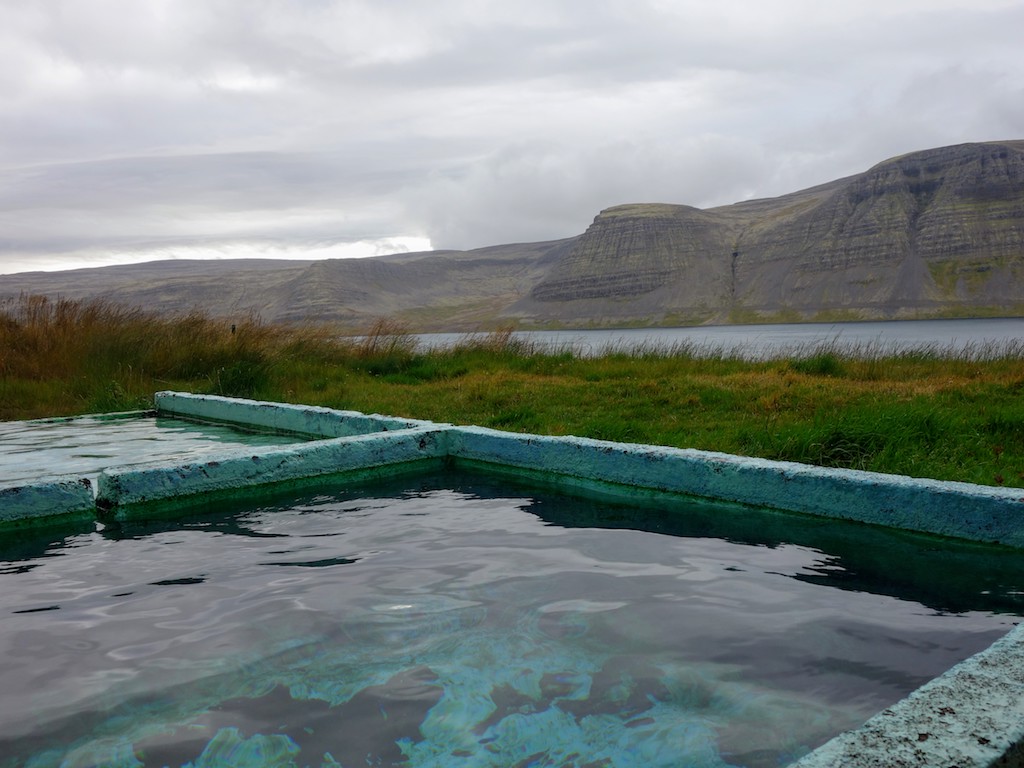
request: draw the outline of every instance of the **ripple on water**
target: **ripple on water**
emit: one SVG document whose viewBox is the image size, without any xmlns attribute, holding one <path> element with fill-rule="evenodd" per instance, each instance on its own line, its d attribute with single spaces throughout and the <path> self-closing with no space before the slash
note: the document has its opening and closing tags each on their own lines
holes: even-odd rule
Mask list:
<svg viewBox="0 0 1024 768">
<path fill-rule="evenodd" d="M 56 765 L 360 765 L 446 766 L 471 765 L 757 766 L 783 764 L 882 708 L 1005 632 L 1020 612 L 1024 567 L 1012 553 L 872 530 L 698 503 L 640 508 L 579 499 L 470 475 L 442 476 L 317 494 L 257 509 L 226 510 L 217 526 L 201 520 L 132 526 L 0 550 L 0 669 L 0 752 L 33 766 Z M 900 562 L 896 576 L 879 564 Z"/>
</svg>

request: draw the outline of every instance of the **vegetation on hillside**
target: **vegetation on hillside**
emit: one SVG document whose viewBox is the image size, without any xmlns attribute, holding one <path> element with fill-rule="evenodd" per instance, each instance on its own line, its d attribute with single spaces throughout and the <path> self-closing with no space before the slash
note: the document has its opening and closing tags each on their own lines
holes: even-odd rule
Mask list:
<svg viewBox="0 0 1024 768">
<path fill-rule="evenodd" d="M 169 318 L 100 301 L 80 302 L 28 296 L 0 309 L 0 419 L 6 420 L 147 408 L 155 390 L 169 389 L 301 403 L 519 431 L 677 446 L 924 477 L 1024 487 L 1024 344 L 956 349 L 914 348 L 884 355 L 872 347 L 816 346 L 786 359 L 750 361 L 735 353 L 697 346 L 608 350 L 596 357 L 536 348 L 507 331 L 466 337 L 451 349 L 422 351 L 404 327 L 381 320 L 361 338 L 340 338 L 328 327 L 267 325 L 254 317 L 234 325 L 197 312 Z"/>
</svg>

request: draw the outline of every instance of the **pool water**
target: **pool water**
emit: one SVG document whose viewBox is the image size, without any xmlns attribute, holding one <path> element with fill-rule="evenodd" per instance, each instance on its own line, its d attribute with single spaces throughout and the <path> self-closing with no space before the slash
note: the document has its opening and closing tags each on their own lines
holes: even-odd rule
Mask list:
<svg viewBox="0 0 1024 768">
<path fill-rule="evenodd" d="M 1007 632 L 1023 611 L 1024 564 L 1008 550 L 704 502 L 645 502 L 642 506 L 564 495 L 550 488 L 468 473 L 440 472 L 427 476 L 269 497 L 257 504 L 225 505 L 217 514 L 158 523 L 85 528 L 58 539 L 28 532 L 5 534 L 0 549 L 0 766 L 589 766 L 783 766 L 842 730 L 852 727 Z"/>
<path fill-rule="evenodd" d="M 62 475 L 96 478 L 103 469 L 116 466 L 130 466 L 159 461 L 183 460 L 192 461 L 213 454 L 221 455 L 226 450 L 295 443 L 307 440 L 303 436 L 245 430 L 228 425 L 201 423 L 166 417 L 142 416 L 126 418 L 85 417 L 39 421 L 0 422 L 0 485 L 34 482 Z"/>
</svg>

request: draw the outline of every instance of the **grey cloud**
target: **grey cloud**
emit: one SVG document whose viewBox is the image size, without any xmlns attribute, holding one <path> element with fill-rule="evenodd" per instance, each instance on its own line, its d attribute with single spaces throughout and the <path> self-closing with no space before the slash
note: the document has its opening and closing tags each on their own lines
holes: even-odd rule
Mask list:
<svg viewBox="0 0 1024 768">
<path fill-rule="evenodd" d="M 204 3 L 50 0 L 7 4 L 0 11 L 0 267 L 16 256 L 82 250 L 84 260 L 107 242 L 111 253 L 164 244 L 273 243 L 298 250 L 310 243 L 425 235 L 437 246 L 465 247 L 576 235 L 602 207 L 630 201 L 655 200 L 705 206 L 782 193 L 859 171 L 891 155 L 938 144 L 1024 136 L 1020 2 L 945 0 L 827 4 L 807 0 L 623 1 L 527 0 L 514 4 L 475 0 L 369 2 L 356 0 L 212 0 Z"/>
<path fill-rule="evenodd" d="M 434 178 L 410 196 L 410 216 L 418 215 L 437 248 L 470 248 L 493 243 L 555 239 L 581 233 L 599 209 L 627 202 L 671 202 L 706 207 L 740 199 L 757 186 L 758 172 L 767 164 L 756 149 L 720 136 L 695 139 L 640 143 L 624 140 L 582 150 L 556 143 L 533 143 L 510 145 L 452 175 Z"/>
<path fill-rule="evenodd" d="M 0 191 L 0 206 L 5 210 L 40 208 L 86 209 L 99 206 L 143 207 L 171 202 L 193 207 L 211 205 L 226 209 L 275 208 L 339 202 L 351 197 L 385 194 L 401 181 L 396 170 L 371 166 L 364 153 L 279 153 L 265 152 L 155 157 L 136 157 L 32 167 L 11 172 L 13 184 Z"/>
</svg>

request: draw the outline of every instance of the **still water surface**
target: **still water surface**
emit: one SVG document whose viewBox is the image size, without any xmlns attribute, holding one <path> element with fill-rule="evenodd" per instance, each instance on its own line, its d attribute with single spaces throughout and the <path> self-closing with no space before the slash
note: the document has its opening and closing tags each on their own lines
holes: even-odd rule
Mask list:
<svg viewBox="0 0 1024 768">
<path fill-rule="evenodd" d="M 996 318 L 992 319 L 971 319 L 834 323 L 779 324 L 661 328 L 516 332 L 515 336 L 534 343 L 543 349 L 556 350 L 570 349 L 582 355 L 597 354 L 608 349 L 669 348 L 684 345 L 754 358 L 769 358 L 812 350 L 823 345 L 835 345 L 848 348 L 867 348 L 879 352 L 913 349 L 970 350 L 981 357 L 1024 341 L 1024 318 Z M 463 334 L 424 334 L 416 337 L 427 348 L 449 346 L 468 338 Z"/>
<path fill-rule="evenodd" d="M 8 533 L 0 542 L 0 766 L 455 766 L 779 766 L 870 716 L 1008 631 L 1024 609 L 1024 563 L 1011 551 L 695 501 L 639 506 L 570 497 L 539 487 L 474 475 L 441 473 L 430 477 L 280 496 L 173 523 L 116 525 L 60 537 Z"/>
<path fill-rule="evenodd" d="M 141 416 L 121 418 L 102 418 L 90 417 L 29 421 L 0 422 L 0 486 L 41 481 L 68 474 L 94 479 L 106 468 L 164 461 L 196 461 L 205 456 L 262 446 L 290 444 L 308 439 L 300 436 L 247 430 L 227 425 L 193 422 L 167 417 Z"/>
</svg>

